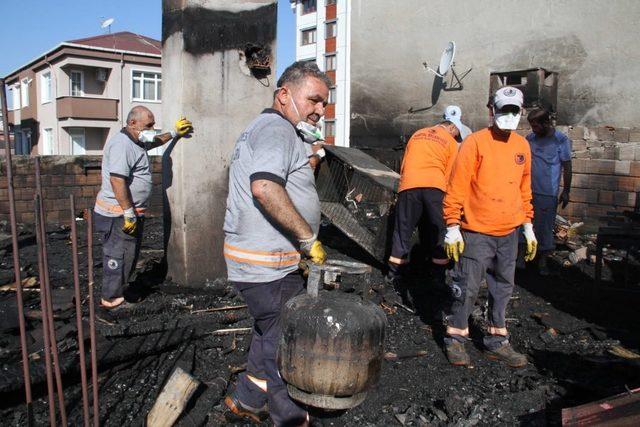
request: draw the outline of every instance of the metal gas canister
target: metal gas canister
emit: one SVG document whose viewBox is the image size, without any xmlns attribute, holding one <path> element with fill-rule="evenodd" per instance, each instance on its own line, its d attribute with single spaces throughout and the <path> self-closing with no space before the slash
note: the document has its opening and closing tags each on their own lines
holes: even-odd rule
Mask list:
<svg viewBox="0 0 640 427">
<path fill-rule="evenodd" d="M 355 407 L 364 401 L 368 389 L 377 383 L 381 372 L 385 331 L 387 321 L 384 312 L 376 305 L 366 299 L 368 288 L 361 299 L 358 295 L 335 291 L 318 291 L 324 276 L 335 278 L 337 275 L 352 274 L 366 275 L 372 269 L 366 264 L 342 261 L 328 261 L 322 265 L 310 264 L 307 293 L 293 298 L 285 304 L 281 318 L 282 334 L 278 354 L 279 371 L 287 386 L 291 397 L 308 405 L 324 409 L 339 410 Z"/>
</svg>

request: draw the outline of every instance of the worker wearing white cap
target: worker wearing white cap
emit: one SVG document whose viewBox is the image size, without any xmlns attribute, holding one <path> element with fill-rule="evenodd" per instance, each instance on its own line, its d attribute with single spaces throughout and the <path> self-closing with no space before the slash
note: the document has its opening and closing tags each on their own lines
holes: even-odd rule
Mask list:
<svg viewBox="0 0 640 427">
<path fill-rule="evenodd" d="M 514 87 L 505 87 L 496 91 L 491 108 L 493 113 L 493 125 L 468 136 L 459 151 L 451 173 L 444 202 L 444 216 L 447 226 L 444 244 L 447 255 L 455 261 L 452 288 L 454 299 L 448 318 L 445 341 L 447 357 L 452 365 L 470 365 L 470 358 L 464 346 L 469 337 L 468 319 L 477 298 L 483 277 L 487 278 L 489 297 L 489 320 L 488 335 L 483 338 L 487 358 L 501 361 L 512 367 L 524 367 L 528 359 L 511 347 L 506 324 L 506 308 L 513 291 L 518 241 L 518 231 L 522 224 L 527 245 L 525 260 L 532 260 L 535 256 L 537 244 L 532 225 L 533 212 L 531 186 L 531 153 L 528 142 L 514 131 L 517 127 L 522 113 L 523 93 Z"/>
<path fill-rule="evenodd" d="M 460 136 L 461 141 L 465 139 L 468 135 L 472 133 L 471 129 L 462 122 L 462 112 L 460 107 L 455 105 L 450 105 L 445 108 L 443 116 L 444 119 L 453 123 L 454 123 L 459 130 Z"/>
</svg>

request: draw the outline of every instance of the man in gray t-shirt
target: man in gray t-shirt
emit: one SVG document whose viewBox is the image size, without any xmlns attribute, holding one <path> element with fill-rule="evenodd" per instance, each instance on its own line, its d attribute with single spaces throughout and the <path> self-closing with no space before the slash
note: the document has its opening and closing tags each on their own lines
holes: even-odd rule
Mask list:
<svg viewBox="0 0 640 427">
<path fill-rule="evenodd" d="M 278 83 L 272 108 L 264 110 L 245 130 L 238 139 L 232 156 L 229 175 L 229 189 L 224 227 L 225 234 L 224 255 L 226 260 L 229 280 L 241 293 L 255 322 L 246 371 L 240 375 L 234 392 L 225 399 L 226 406 L 236 414 L 257 420 L 268 411 L 275 425 L 304 425 L 308 423 L 308 414 L 288 396 L 286 386 L 279 374 L 276 362 L 276 353 L 280 336 L 280 310 L 289 299 L 303 292 L 305 282 L 297 266 L 303 255 L 318 263 L 324 262 L 325 253 L 317 237 L 320 220 L 320 205 L 310 160 L 313 155 L 309 145 L 320 137 L 316 125 L 324 113 L 331 81 L 315 64 L 296 62 L 285 70 Z"/>
<path fill-rule="evenodd" d="M 152 177 L 147 150 L 160 146 L 172 139 L 188 135 L 193 131 L 191 123 L 183 118 L 176 122 L 175 130 L 157 136 L 154 128 L 155 120 L 151 111 L 145 107 L 137 106 L 128 113 L 126 127 L 107 141 L 103 150 L 102 171 L 102 184 L 94 206 L 96 230 L 102 234 L 103 246 L 103 275 L 101 307 L 108 310 L 116 308 L 124 302 L 123 289 L 134 269 L 139 252 L 143 229 L 143 220 L 152 187 Z"/>
</svg>

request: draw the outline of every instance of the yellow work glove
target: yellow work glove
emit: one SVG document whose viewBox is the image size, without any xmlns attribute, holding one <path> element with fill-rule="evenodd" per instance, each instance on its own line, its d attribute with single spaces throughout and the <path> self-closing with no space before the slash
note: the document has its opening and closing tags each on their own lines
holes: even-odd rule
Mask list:
<svg viewBox="0 0 640 427">
<path fill-rule="evenodd" d="M 129 208 L 124 211 L 124 221 L 122 231 L 128 235 L 135 236 L 137 229 L 137 218 L 133 208 Z"/>
<path fill-rule="evenodd" d="M 537 249 L 537 245 L 538 243 L 534 233 L 532 223 L 524 223 L 523 226 L 523 232 L 526 242 L 527 247 L 524 259 L 527 262 L 531 261 L 535 258 Z"/>
<path fill-rule="evenodd" d="M 185 117 L 181 117 L 180 119 L 175 122 L 175 127 L 171 134 L 173 138 L 178 137 L 183 137 L 189 135 L 193 132 L 193 126 L 191 122 L 187 119 Z"/>
<path fill-rule="evenodd" d="M 444 241 L 446 253 L 449 259 L 452 259 L 456 262 L 458 262 L 460 257 L 464 250 L 464 241 L 460 229 L 459 225 L 448 226 Z"/>
<path fill-rule="evenodd" d="M 309 239 L 299 241 L 301 251 L 313 262 L 317 264 L 324 264 L 326 257 L 326 253 L 321 243 L 317 238 L 315 234 Z"/>
</svg>

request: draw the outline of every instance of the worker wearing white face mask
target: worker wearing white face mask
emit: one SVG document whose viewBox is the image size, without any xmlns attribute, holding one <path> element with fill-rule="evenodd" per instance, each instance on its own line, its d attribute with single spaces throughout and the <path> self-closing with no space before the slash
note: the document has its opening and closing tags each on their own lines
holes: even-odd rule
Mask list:
<svg viewBox="0 0 640 427">
<path fill-rule="evenodd" d="M 103 150 L 102 169 L 102 185 L 94 206 L 96 230 L 102 234 L 103 246 L 103 264 L 104 268 L 101 305 L 105 310 L 114 309 L 124 302 L 124 288 L 135 266 L 142 237 L 144 215 L 152 186 L 151 172 L 147 150 L 160 146 L 172 139 L 189 135 L 193 130 L 191 123 L 185 117 L 177 121 L 173 131 L 157 135 L 154 129 L 155 121 L 152 111 L 142 106 L 136 106 L 128 113 L 126 126 L 107 141 Z M 108 321 L 106 312 L 100 310 L 99 317 Z"/>
<path fill-rule="evenodd" d="M 454 164 L 444 201 L 444 215 L 447 225 L 445 248 L 449 257 L 455 261 L 452 289 L 454 300 L 447 321 L 446 353 L 451 364 L 468 366 L 470 359 L 464 345 L 469 335 L 468 318 L 474 306 L 482 278 L 486 276 L 489 289 L 489 334 L 484 338 L 485 354 L 488 358 L 498 360 L 512 367 L 523 367 L 528 359 L 511 347 L 506 326 L 506 308 L 513 290 L 518 243 L 518 230 L 522 224 L 527 246 L 525 260 L 532 260 L 535 255 L 537 243 L 531 224 L 533 216 L 531 185 L 531 155 L 528 142 L 514 131 L 519 123 L 523 101 L 522 92 L 512 86 L 497 90 L 490 105 L 493 115 L 493 125 L 467 137 L 461 147 Z"/>
</svg>

